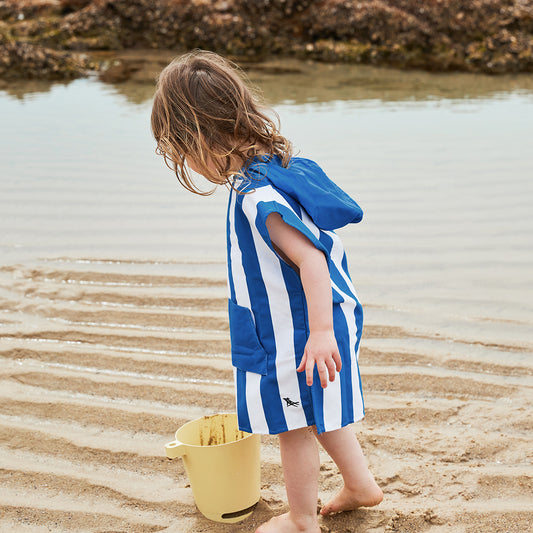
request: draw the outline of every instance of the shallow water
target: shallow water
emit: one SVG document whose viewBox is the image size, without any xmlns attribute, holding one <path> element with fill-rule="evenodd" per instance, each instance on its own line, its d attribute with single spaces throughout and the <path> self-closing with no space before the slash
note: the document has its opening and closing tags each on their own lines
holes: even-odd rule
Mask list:
<svg viewBox="0 0 533 533">
<path fill-rule="evenodd" d="M 250 78 L 259 85 L 280 115 L 284 134 L 293 140 L 301 155 L 316 159 L 331 177 L 357 199 L 366 213 L 363 223 L 340 230 L 348 252 L 352 276 L 371 322 L 405 326 L 471 340 L 480 339 L 531 348 L 533 317 L 531 290 L 533 283 L 533 251 L 531 124 L 533 116 L 533 81 L 530 76 L 493 77 L 468 74 L 429 74 L 368 67 L 276 61 L 249 69 Z M 0 92 L 0 250 L 3 264 L 28 263 L 41 258 L 71 257 L 91 270 L 99 265 L 124 271 L 153 271 L 223 277 L 225 273 L 225 189 L 206 199 L 182 191 L 155 152 L 148 125 L 153 84 L 131 82 L 115 86 L 88 79 L 66 84 L 17 83 Z M 120 259 L 140 262 L 117 263 Z"/>
</svg>

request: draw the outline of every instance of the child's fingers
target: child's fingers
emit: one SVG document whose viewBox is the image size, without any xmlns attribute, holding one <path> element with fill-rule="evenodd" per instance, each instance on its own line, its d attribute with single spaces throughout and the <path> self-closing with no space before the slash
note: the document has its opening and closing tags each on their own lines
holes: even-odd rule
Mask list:
<svg viewBox="0 0 533 533">
<path fill-rule="evenodd" d="M 326 363 L 324 362 L 317 362 L 317 368 L 319 375 L 322 388 L 326 388 L 328 384 L 328 376 L 329 370 Z"/>
<path fill-rule="evenodd" d="M 333 382 L 335 379 L 337 372 L 340 372 L 342 364 L 338 351 L 333 352 L 329 358 L 317 361 L 313 356 L 309 356 L 307 351 L 305 350 L 299 365 L 296 370 L 299 372 L 306 371 L 306 383 L 308 386 L 312 386 L 314 378 L 314 368 L 316 363 L 316 365 L 322 388 L 327 388 L 328 381 Z"/>
<path fill-rule="evenodd" d="M 306 384 L 310 387 L 313 383 L 313 375 L 315 363 L 313 359 L 311 358 L 307 358 L 306 367 L 305 365 L 306 375 Z"/>
<path fill-rule="evenodd" d="M 325 362 L 329 376 L 329 381 L 332 382 L 335 380 L 336 372 L 336 363 L 333 358 L 329 359 Z"/>
<path fill-rule="evenodd" d="M 336 371 L 339 372 L 341 371 L 342 367 L 342 362 L 339 351 L 337 349 L 333 354 L 333 359 L 335 363 Z"/>
<path fill-rule="evenodd" d="M 304 352 L 300 363 L 296 370 L 298 371 L 296 372 L 301 372 L 305 370 L 306 366 L 307 354 Z"/>
</svg>

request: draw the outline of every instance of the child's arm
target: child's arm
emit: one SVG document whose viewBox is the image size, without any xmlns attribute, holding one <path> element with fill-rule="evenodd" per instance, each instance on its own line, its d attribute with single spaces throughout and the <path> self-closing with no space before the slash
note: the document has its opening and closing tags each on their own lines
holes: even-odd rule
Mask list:
<svg viewBox="0 0 533 533">
<path fill-rule="evenodd" d="M 280 214 L 272 213 L 267 217 L 266 224 L 272 244 L 280 255 L 299 272 L 307 303 L 310 333 L 301 362 L 296 371 L 302 372 L 305 368 L 307 385 L 312 385 L 314 367 L 316 363 L 322 387 L 327 387 L 328 375 L 331 382 L 335 380 L 335 371 L 341 371 L 341 361 L 333 329 L 332 302 L 331 282 L 328 267 L 324 253 L 317 249 L 301 232 L 284 222 Z"/>
</svg>

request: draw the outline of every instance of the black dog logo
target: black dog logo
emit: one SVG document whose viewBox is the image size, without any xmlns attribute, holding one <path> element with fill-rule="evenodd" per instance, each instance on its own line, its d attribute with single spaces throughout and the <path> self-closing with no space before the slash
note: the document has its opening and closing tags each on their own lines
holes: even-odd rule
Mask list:
<svg viewBox="0 0 533 533">
<path fill-rule="evenodd" d="M 300 402 L 296 402 L 292 401 L 289 397 L 283 398 L 287 405 L 287 407 L 292 407 L 292 406 L 296 407 L 299 406 Z"/>
</svg>

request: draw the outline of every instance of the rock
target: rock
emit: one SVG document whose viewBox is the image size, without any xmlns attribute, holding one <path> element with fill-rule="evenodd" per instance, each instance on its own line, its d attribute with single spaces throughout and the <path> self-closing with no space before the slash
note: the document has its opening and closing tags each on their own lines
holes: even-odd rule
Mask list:
<svg viewBox="0 0 533 533">
<path fill-rule="evenodd" d="M 105 82 L 114 83 L 121 83 L 130 79 L 133 74 L 139 70 L 142 66 L 141 62 L 118 60 L 113 60 L 108 64 L 104 64 L 98 78 Z"/>
<path fill-rule="evenodd" d="M 9 26 L 3 38 L 65 52 L 130 49 L 134 48 L 177 49 L 203 48 L 243 58 L 273 55 L 290 55 L 327 61 L 347 61 L 433 70 L 461 70 L 492 73 L 533 71 L 533 2 L 519 0 L 444 0 L 422 3 L 418 0 L 54 0 L 0 0 L 0 18 Z M 107 66 L 111 78 L 128 76 L 127 70 Z"/>
<path fill-rule="evenodd" d="M 57 0 L 0 0 L 0 20 L 18 20 L 18 21 L 39 16 L 51 16 L 49 15 L 59 14 L 60 10 Z"/>
<path fill-rule="evenodd" d="M 4 22 L 0 21 L 0 46 L 12 41 L 13 37 L 11 33 L 9 25 Z"/>
<path fill-rule="evenodd" d="M 43 79 L 69 79 L 82 76 L 95 67 L 87 58 L 79 57 L 67 52 L 61 52 L 24 42 L 12 41 L 0 45 L 0 78 L 7 79 L 23 78 L 28 79 L 36 78 Z"/>
<path fill-rule="evenodd" d="M 60 0 L 60 5 L 62 13 L 66 14 L 72 12 L 80 10 L 84 8 L 90 4 L 92 0 Z"/>
</svg>

